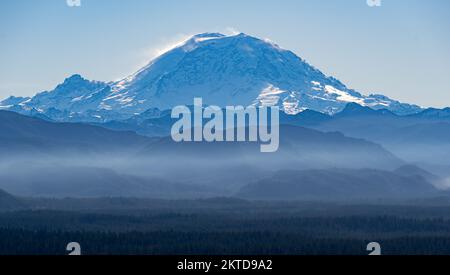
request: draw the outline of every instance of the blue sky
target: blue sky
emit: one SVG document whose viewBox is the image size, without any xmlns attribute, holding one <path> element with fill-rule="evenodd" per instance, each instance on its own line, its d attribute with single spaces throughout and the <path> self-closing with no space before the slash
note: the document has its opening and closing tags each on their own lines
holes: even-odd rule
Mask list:
<svg viewBox="0 0 450 275">
<path fill-rule="evenodd" d="M 89 79 L 109 81 L 121 78 L 137 70 L 163 49 L 188 35 L 203 32 L 228 32 L 237 31 L 263 38 L 268 38 L 285 48 L 291 50 L 325 73 L 336 77 L 349 86 L 365 94 L 381 93 L 400 100 L 425 106 L 441 107 L 450 105 L 450 0 L 383 0 L 380 7 L 370 8 L 364 0 L 213 0 L 81 0 L 81 7 L 68 7 L 65 0 L 1 0 L 0 7 L 0 99 L 12 95 L 32 95 L 40 91 L 51 89 L 69 75 L 78 73 Z"/>
</svg>

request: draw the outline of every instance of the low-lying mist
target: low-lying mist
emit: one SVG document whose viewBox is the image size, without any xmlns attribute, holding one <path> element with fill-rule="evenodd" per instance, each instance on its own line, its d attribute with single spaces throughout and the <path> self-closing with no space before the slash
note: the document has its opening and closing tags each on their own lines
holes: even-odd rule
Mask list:
<svg viewBox="0 0 450 275">
<path fill-rule="evenodd" d="M 20 196 L 61 198 L 68 197 L 129 197 L 174 199 L 242 196 L 246 198 L 267 199 L 267 191 L 273 188 L 281 190 L 275 199 L 342 199 L 346 196 L 358 198 L 388 195 L 391 197 L 401 193 L 389 189 L 395 188 L 395 183 L 400 186 L 411 185 L 410 197 L 419 196 L 425 190 L 435 189 L 427 179 L 413 180 L 409 176 L 415 177 L 420 173 L 415 170 L 408 171 L 407 175 L 390 173 L 403 165 L 402 161 L 392 161 L 389 155 L 382 154 L 374 159 L 369 153 L 365 156 L 358 152 L 354 153 L 341 151 L 329 152 L 312 151 L 296 152 L 294 148 L 284 149 L 274 154 L 261 154 L 256 146 L 254 152 L 242 145 L 235 145 L 229 148 L 217 148 L 211 144 L 191 144 L 196 150 L 175 147 L 175 150 L 126 151 L 90 154 L 56 154 L 49 156 L 30 154 L 11 157 L 2 157 L 0 161 L 0 188 L 14 195 Z M 362 177 L 353 177 L 361 174 L 363 168 L 370 168 L 371 176 L 382 175 L 377 181 Z M 329 172 L 337 169 L 346 169 L 347 176 L 339 178 L 330 176 Z M 319 194 L 302 195 L 310 190 L 312 185 L 322 186 Z M 298 171 L 282 178 L 277 176 L 285 170 Z M 358 193 L 353 190 L 352 184 L 358 184 Z M 395 181 L 394 185 L 387 185 L 383 181 Z M 311 179 L 311 170 L 319 171 Z M 416 190 L 412 182 L 421 187 Z M 391 166 L 375 164 L 383 162 Z M 265 190 L 266 186 L 262 182 L 271 187 Z M 342 185 L 342 181 L 349 183 Z"/>
</svg>

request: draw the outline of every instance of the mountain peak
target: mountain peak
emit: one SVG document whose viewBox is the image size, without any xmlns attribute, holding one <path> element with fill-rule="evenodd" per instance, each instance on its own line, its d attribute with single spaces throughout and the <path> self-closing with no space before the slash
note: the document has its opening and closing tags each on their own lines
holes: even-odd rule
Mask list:
<svg viewBox="0 0 450 275">
<path fill-rule="evenodd" d="M 64 80 L 64 84 L 76 83 L 86 81 L 88 81 L 79 74 L 74 74 L 69 77 L 68 77 Z"/>
<path fill-rule="evenodd" d="M 194 38 L 216 38 L 233 37 L 237 38 L 242 37 L 251 37 L 257 39 L 259 38 L 254 37 L 242 32 L 238 33 L 230 34 L 228 35 L 217 32 L 203 32 L 205 33 L 200 33 L 192 36 L 191 39 Z M 259 40 L 261 40 L 260 38 Z"/>
<path fill-rule="evenodd" d="M 276 48 L 277 50 L 281 49 L 278 45 L 271 41 L 267 39 L 262 39 L 240 32 L 242 33 L 227 35 L 220 33 L 213 33 L 207 32 L 194 35 L 183 43 L 177 48 L 181 48 L 188 52 L 193 50 L 200 46 L 206 46 L 212 43 L 209 42 L 216 42 L 220 40 L 222 46 L 239 46 L 239 44 L 246 43 L 250 47 L 260 47 L 263 45 L 269 45 L 273 48 Z"/>
<path fill-rule="evenodd" d="M 361 105 L 357 103 L 352 102 L 347 104 L 343 111 L 353 112 L 354 111 L 373 111 L 372 109 Z"/>
<path fill-rule="evenodd" d="M 225 37 L 226 35 L 219 33 L 204 32 L 206 33 L 202 33 L 194 35 L 192 38 L 218 38 Z"/>
<path fill-rule="evenodd" d="M 21 97 L 11 96 L 1 101 L 0 102 L 0 109 L 2 109 L 18 105 L 31 99 L 29 98 L 31 97 Z"/>
<path fill-rule="evenodd" d="M 414 114 L 413 116 L 425 118 L 432 118 L 437 119 L 442 118 L 446 118 L 450 117 L 450 108 L 448 107 L 443 109 L 431 108 L 426 109 L 421 112 L 417 114 Z"/>
<path fill-rule="evenodd" d="M 281 48 L 270 40 L 257 38 L 244 33 L 229 35 L 213 32 L 196 34 L 183 43 L 159 56 L 138 72 L 111 85 L 111 93 L 100 103 L 106 108 L 135 115 L 151 108 L 163 110 L 171 109 L 173 106 L 191 104 L 194 97 L 202 97 L 205 104 L 223 106 L 232 105 L 279 106 L 285 113 L 295 115 L 304 110 L 309 109 L 328 114 L 336 114 L 343 110 L 348 102 L 354 102 L 375 109 L 400 109 L 404 113 L 414 113 L 420 111 L 414 106 L 398 102 L 385 97 L 365 96 L 347 87 L 335 78 L 327 76 L 292 52 Z"/>
<path fill-rule="evenodd" d="M 341 117 L 344 116 L 361 115 L 372 116 L 370 115 L 389 116 L 394 116 L 396 115 L 392 112 L 386 109 L 374 109 L 367 106 L 361 106 L 360 104 L 354 103 L 348 103 L 345 108 L 339 113 L 336 115 Z"/>
<path fill-rule="evenodd" d="M 277 106 L 287 114 L 294 115 L 307 109 L 331 115 L 341 112 L 351 102 L 375 109 L 387 109 L 400 114 L 411 114 L 421 111 L 420 107 L 401 103 L 380 95 L 366 96 L 349 88 L 335 78 L 327 76 L 291 51 L 282 49 L 270 40 L 257 38 L 244 33 L 229 35 L 213 32 L 204 32 L 196 35 L 154 59 L 146 66 L 137 72 L 119 81 L 107 83 L 86 80 L 78 73 L 68 78 L 52 92 L 39 94 L 26 104 L 38 110 L 47 110 L 53 107 L 59 110 L 66 110 L 73 113 L 92 111 L 109 112 L 130 118 L 155 107 L 163 111 L 179 105 L 191 105 L 194 97 L 202 97 L 205 105 L 231 106 L 235 105 L 246 106 Z"/>
<path fill-rule="evenodd" d="M 377 112 L 377 111 L 365 106 L 361 106 L 360 104 L 354 103 L 348 103 L 339 115 L 343 115 L 360 114 L 376 114 Z"/>
</svg>

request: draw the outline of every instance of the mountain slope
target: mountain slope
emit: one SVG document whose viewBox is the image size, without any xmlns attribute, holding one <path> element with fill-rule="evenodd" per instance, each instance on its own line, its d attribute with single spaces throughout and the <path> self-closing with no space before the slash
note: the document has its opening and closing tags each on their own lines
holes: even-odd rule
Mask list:
<svg viewBox="0 0 450 275">
<path fill-rule="evenodd" d="M 23 209 L 27 207 L 26 203 L 6 192 L 2 190 L 0 190 L 0 212 L 4 211 L 17 210 Z"/>
<path fill-rule="evenodd" d="M 415 115 L 407 116 L 399 116 L 387 110 L 375 110 L 355 104 L 349 104 L 343 111 L 328 119 L 317 121 L 310 119 L 305 120 L 295 119 L 293 123 L 297 122 L 300 125 L 304 125 L 322 131 L 338 131 L 350 137 L 360 138 L 372 141 L 382 145 L 390 151 L 406 161 L 415 162 L 425 162 L 437 164 L 449 164 L 450 154 L 450 119 L 445 115 L 448 111 L 444 110 L 429 109 Z"/>
<path fill-rule="evenodd" d="M 86 81 L 78 75 L 70 77 L 53 91 L 41 93 L 30 99 L 11 98 L 0 103 L 1 108 L 24 112 L 32 110 L 47 114 L 49 110 L 53 110 L 49 117 L 61 121 L 106 121 L 130 117 L 153 108 L 163 110 L 170 109 L 177 105 L 191 105 L 194 97 L 202 97 L 205 104 L 214 104 L 223 107 L 230 105 L 278 105 L 286 114 L 296 114 L 306 109 L 332 114 L 341 111 L 347 103 L 351 102 L 377 109 L 385 108 L 399 114 L 413 114 L 422 110 L 417 106 L 404 104 L 381 95 L 365 96 L 358 92 L 350 89 L 333 77 L 328 77 L 318 70 L 290 51 L 282 49 L 271 42 L 242 34 L 227 36 L 216 33 L 207 33 L 194 36 L 181 45 L 154 59 L 151 63 L 134 74 L 116 82 L 107 83 Z M 55 110 L 64 113 L 56 115 Z"/>
<path fill-rule="evenodd" d="M 160 139 L 151 144 L 141 152 L 141 156 L 150 155 L 154 157 L 163 156 L 172 160 L 172 163 L 182 163 L 189 166 L 190 161 L 196 166 L 203 162 L 220 164 L 225 163 L 246 163 L 250 165 L 263 167 L 268 170 L 273 170 L 293 168 L 320 167 L 364 168 L 368 167 L 385 168 L 391 169 L 400 166 L 403 162 L 392 154 L 376 144 L 360 139 L 349 138 L 339 133 L 325 133 L 310 129 L 288 125 L 281 125 L 279 134 L 280 138 L 279 149 L 276 153 L 264 154 L 260 153 L 260 143 L 242 142 L 224 142 L 220 143 L 192 142 L 176 143 L 169 137 Z"/>
<path fill-rule="evenodd" d="M 80 124 L 48 122 L 37 118 L 33 118 L 25 116 L 12 112 L 4 111 L 0 111 L 0 147 L 1 157 L 10 157 L 6 153 L 18 153 L 22 154 L 43 153 L 69 152 L 81 154 L 89 152 L 103 152 L 130 151 L 137 150 L 149 142 L 149 139 L 137 135 L 131 132 L 117 132 L 94 126 Z"/>
</svg>

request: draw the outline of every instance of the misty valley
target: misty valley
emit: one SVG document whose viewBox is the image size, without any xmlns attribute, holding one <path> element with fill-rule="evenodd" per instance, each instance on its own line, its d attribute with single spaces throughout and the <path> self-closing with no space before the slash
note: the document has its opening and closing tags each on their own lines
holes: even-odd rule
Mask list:
<svg viewBox="0 0 450 275">
<path fill-rule="evenodd" d="M 80 243 L 84 254 L 207 255 L 367 255 L 366 244 L 375 241 L 382 245 L 384 254 L 450 254 L 450 233 L 450 194 L 447 190 L 449 175 L 444 157 L 449 151 L 442 150 L 434 162 L 429 162 L 429 147 L 414 141 L 397 146 L 395 153 L 378 144 L 355 134 L 322 130 L 349 120 L 354 124 L 363 119 L 367 123 L 384 119 L 391 122 L 382 124 L 392 132 L 391 124 L 427 123 L 430 128 L 437 122 L 416 118 L 404 118 L 349 105 L 342 113 L 332 117 L 306 112 L 284 121 L 280 126 L 280 148 L 276 153 L 262 154 L 258 142 L 228 143 L 177 143 L 167 136 L 144 136 L 130 131 L 112 130 L 96 125 L 54 122 L 0 110 L 0 159 L 0 250 L 0 254 L 66 254 L 65 245 L 74 240 Z M 405 159 L 406 148 L 415 148 L 415 158 Z M 440 121 L 435 131 L 447 131 Z M 402 131 L 398 131 L 391 141 L 401 138 Z M 376 137 L 377 131 L 363 133 Z M 449 146 L 442 140 L 442 148 Z"/>
</svg>

